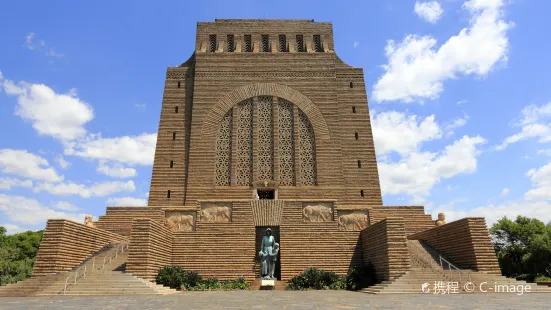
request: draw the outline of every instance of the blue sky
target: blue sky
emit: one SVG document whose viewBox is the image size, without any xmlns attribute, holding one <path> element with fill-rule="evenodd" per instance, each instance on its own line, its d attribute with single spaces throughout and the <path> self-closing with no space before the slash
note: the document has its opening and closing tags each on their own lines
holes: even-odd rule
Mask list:
<svg viewBox="0 0 551 310">
<path fill-rule="evenodd" d="M 525 215 L 551 221 L 551 123 L 551 43 L 547 38 L 551 23 L 545 13 L 551 11 L 551 2 L 542 0 L 443 0 L 431 1 L 381 0 L 374 1 L 163 1 L 154 3 L 146 1 L 36 1 L 3 3 L 0 15 L 0 224 L 7 227 L 8 233 L 43 228 L 46 218 L 63 217 L 82 221 L 85 214 L 102 215 L 106 205 L 141 205 L 146 204 L 166 67 L 183 63 L 193 52 L 196 22 L 225 18 L 276 18 L 311 19 L 333 22 L 336 52 L 348 64 L 364 68 L 385 205 L 425 205 L 430 213 L 446 212 L 449 221 L 466 216 L 485 216 L 491 224 L 501 216 Z"/>
</svg>

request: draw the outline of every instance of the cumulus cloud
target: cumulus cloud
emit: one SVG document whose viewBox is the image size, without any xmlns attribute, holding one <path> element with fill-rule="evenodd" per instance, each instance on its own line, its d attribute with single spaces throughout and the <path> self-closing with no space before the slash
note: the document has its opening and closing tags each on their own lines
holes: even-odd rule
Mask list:
<svg viewBox="0 0 551 310">
<path fill-rule="evenodd" d="M 132 168 L 125 167 L 118 163 L 110 164 L 104 160 L 100 160 L 99 165 L 96 171 L 101 174 L 103 174 L 111 177 L 120 178 L 127 178 L 136 176 L 136 169 Z"/>
<path fill-rule="evenodd" d="M 51 208 L 46 207 L 41 204 L 37 200 L 21 196 L 12 196 L 0 194 L 0 211 L 4 212 L 9 219 L 14 222 L 27 225 L 33 225 L 44 224 L 47 219 L 56 218 L 62 218 L 81 222 L 84 217 L 84 214 L 70 213 L 56 211 Z"/>
<path fill-rule="evenodd" d="M 446 133 L 446 136 L 451 136 L 455 134 L 455 130 L 462 127 L 466 124 L 470 117 L 465 112 L 464 115 L 455 119 L 449 123 L 445 125 L 444 129 Z"/>
<path fill-rule="evenodd" d="M 521 119 L 513 124 L 514 127 L 521 127 L 520 132 L 514 134 L 506 138 L 500 145 L 496 146 L 496 150 L 503 150 L 511 144 L 524 140 L 531 139 L 537 139 L 538 143 L 545 143 L 551 141 L 551 123 L 548 122 L 551 118 L 551 102 L 538 107 L 538 106 L 531 104 L 523 108 L 521 112 Z M 538 152 L 538 154 L 545 154 L 544 150 Z"/>
<path fill-rule="evenodd" d="M 29 32 L 25 38 L 25 47 L 29 48 L 27 49 L 33 50 L 35 48 L 34 45 L 34 39 L 36 35 L 34 32 Z"/>
<path fill-rule="evenodd" d="M 384 155 L 391 152 L 396 152 L 404 155 L 410 152 L 418 150 L 421 143 L 441 138 L 443 132 L 435 121 L 435 116 L 433 115 L 424 118 L 402 112 L 390 111 L 378 113 L 374 110 L 371 114 L 371 121 L 376 150 L 378 155 Z"/>
<path fill-rule="evenodd" d="M 443 10 L 440 5 L 437 1 L 430 1 L 422 2 L 416 1 L 414 8 L 414 12 L 422 19 L 430 23 L 435 24 L 440 18 L 443 13 Z"/>
<path fill-rule="evenodd" d="M 63 177 L 58 174 L 55 169 L 50 166 L 47 160 L 40 156 L 31 153 L 25 150 L 5 149 L 0 149 L 0 171 L 5 174 L 9 174 L 32 179 L 54 182 L 63 180 Z"/>
<path fill-rule="evenodd" d="M 503 197 L 507 196 L 508 195 L 510 190 L 508 189 L 510 188 L 504 188 L 502 191 L 500 196 Z"/>
<path fill-rule="evenodd" d="M 82 137 L 87 133 L 83 126 L 94 117 L 93 109 L 85 102 L 78 98 L 74 90 L 64 94 L 57 93 L 49 87 L 43 84 L 33 84 L 22 81 L 17 83 L 6 79 L 0 79 L 0 85 L 8 95 L 17 97 L 17 102 L 15 114 L 25 120 L 31 122 L 33 127 L 39 134 L 53 137 L 60 140 L 70 140 Z"/>
<path fill-rule="evenodd" d="M 530 169 L 526 174 L 526 176 L 530 177 L 533 187 L 533 188 L 526 192 L 524 196 L 525 199 L 534 201 L 537 200 L 544 200 L 548 201 L 551 200 L 551 163 L 549 163 L 537 169 Z"/>
<path fill-rule="evenodd" d="M 133 197 L 119 197 L 117 198 L 109 198 L 107 201 L 108 204 L 112 206 L 145 206 L 148 204 L 147 203 L 146 199 L 137 198 Z"/>
<path fill-rule="evenodd" d="M 11 235 L 27 231 L 29 230 L 27 229 L 14 224 L 8 223 L 4 223 L 6 224 L 0 224 L 0 226 L 6 228 L 6 233 L 7 235 Z"/>
<path fill-rule="evenodd" d="M 66 155 L 70 155 L 93 159 L 107 160 L 125 164 L 150 165 L 153 163 L 157 134 L 152 134 L 144 133 L 137 136 L 126 136 L 111 138 L 103 138 L 100 134 L 94 135 L 90 135 L 84 139 L 80 139 L 66 144 L 64 151 Z"/>
<path fill-rule="evenodd" d="M 120 192 L 131 192 L 135 191 L 135 185 L 133 181 L 128 181 L 124 182 L 120 181 L 110 181 L 108 182 L 99 182 L 88 185 L 80 184 L 72 182 L 52 183 L 43 183 L 35 186 L 34 191 L 39 192 L 45 191 L 51 194 L 59 196 L 66 196 L 77 195 L 83 198 L 88 198 L 96 196 L 98 197 L 102 197 L 114 194 Z"/>
<path fill-rule="evenodd" d="M 32 181 L 28 180 L 21 180 L 13 178 L 0 178 L 0 190 L 10 190 L 14 187 L 17 187 L 32 188 L 33 184 Z"/>
<path fill-rule="evenodd" d="M 393 194 L 406 193 L 413 196 L 427 196 L 433 186 L 442 180 L 451 178 L 459 174 L 476 172 L 477 166 L 477 157 L 480 151 L 478 147 L 487 141 L 478 135 L 474 137 L 464 136 L 462 138 L 447 146 L 440 152 L 413 152 L 406 156 L 401 158 L 398 162 L 380 162 L 378 163 L 382 194 Z"/>
<path fill-rule="evenodd" d="M 71 164 L 70 162 L 66 161 L 64 157 L 62 155 L 58 155 L 56 158 L 56 160 L 59 166 L 63 169 L 67 169 Z"/>
<path fill-rule="evenodd" d="M 58 201 L 53 207 L 60 210 L 73 211 L 78 211 L 79 209 L 78 207 L 66 201 Z"/>
<path fill-rule="evenodd" d="M 470 23 L 468 27 L 460 30 L 458 34 L 450 38 L 438 48 L 436 39 L 431 36 L 408 35 L 403 41 L 397 43 L 390 39 L 385 48 L 385 53 L 389 62 L 383 66 L 384 73 L 373 87 L 373 99 L 378 102 L 393 101 L 411 102 L 438 98 L 443 89 L 443 82 L 464 75 L 486 76 L 499 62 L 506 63 L 509 45 L 508 30 L 514 25 L 503 19 L 503 13 L 504 0 L 468 0 L 461 7 L 470 14 Z"/>
</svg>

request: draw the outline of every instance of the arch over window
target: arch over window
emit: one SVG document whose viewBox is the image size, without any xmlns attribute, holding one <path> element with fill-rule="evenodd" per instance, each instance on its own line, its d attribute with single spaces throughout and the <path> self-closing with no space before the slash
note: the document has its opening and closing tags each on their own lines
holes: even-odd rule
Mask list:
<svg viewBox="0 0 551 310">
<path fill-rule="evenodd" d="M 291 102 L 284 99 L 271 96 L 259 96 L 244 100 L 228 111 L 218 125 L 215 145 L 216 153 L 214 184 L 218 186 L 248 186 L 259 181 L 276 181 L 280 186 L 311 185 L 317 185 L 316 148 L 315 131 L 306 113 Z M 253 115 L 257 119 L 253 126 Z M 237 143 L 233 148 L 232 143 Z"/>
</svg>

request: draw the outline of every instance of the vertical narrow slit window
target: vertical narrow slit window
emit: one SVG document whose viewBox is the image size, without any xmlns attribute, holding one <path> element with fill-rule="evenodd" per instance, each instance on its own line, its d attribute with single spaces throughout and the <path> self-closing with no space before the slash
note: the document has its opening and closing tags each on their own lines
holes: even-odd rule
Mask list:
<svg viewBox="0 0 551 310">
<path fill-rule="evenodd" d="M 234 35 L 227 35 L 227 52 L 234 52 L 235 48 L 234 43 Z"/>
<path fill-rule="evenodd" d="M 175 109 L 175 113 L 178 113 L 178 106 L 176 106 Z"/>
<path fill-rule="evenodd" d="M 319 35 L 315 35 L 313 36 L 314 46 L 315 52 L 323 52 L 323 48 L 321 40 L 321 36 Z"/>
<path fill-rule="evenodd" d="M 296 51 L 299 52 L 304 52 L 304 44 L 303 35 L 297 35 L 296 38 Z"/>
<path fill-rule="evenodd" d="M 171 192 L 169 189 L 167 192 L 167 198 L 171 198 Z"/>
<path fill-rule="evenodd" d="M 361 160 L 357 160 L 358 169 L 359 168 L 361 168 Z"/>
<path fill-rule="evenodd" d="M 216 52 L 217 43 L 216 39 L 216 35 L 209 35 L 209 52 Z"/>
<path fill-rule="evenodd" d="M 176 132 L 173 132 L 172 136 L 172 140 L 176 140 Z"/>
<path fill-rule="evenodd" d="M 287 46 L 286 35 L 279 35 L 279 46 L 278 51 L 281 52 L 287 52 Z"/>
<path fill-rule="evenodd" d="M 355 135 L 355 139 L 358 140 L 359 136 L 358 132 L 356 130 Z"/>
<path fill-rule="evenodd" d="M 353 88 L 354 87 L 353 82 L 350 82 L 349 85 L 350 88 Z"/>
<path fill-rule="evenodd" d="M 356 113 L 356 107 L 354 106 L 352 106 L 352 113 Z"/>
<path fill-rule="evenodd" d="M 179 89 L 181 87 L 181 83 L 182 82 L 178 81 L 177 86 Z"/>
<path fill-rule="evenodd" d="M 360 196 L 363 197 L 364 197 L 364 190 L 361 190 L 360 192 Z"/>
<path fill-rule="evenodd" d="M 252 40 L 251 35 L 244 35 L 244 52 L 252 52 Z"/>
<path fill-rule="evenodd" d="M 263 35 L 261 36 L 262 46 L 262 52 L 270 52 L 269 35 Z"/>
<path fill-rule="evenodd" d="M 174 164 L 174 162 L 172 159 L 170 162 L 170 168 L 173 168 Z"/>
</svg>

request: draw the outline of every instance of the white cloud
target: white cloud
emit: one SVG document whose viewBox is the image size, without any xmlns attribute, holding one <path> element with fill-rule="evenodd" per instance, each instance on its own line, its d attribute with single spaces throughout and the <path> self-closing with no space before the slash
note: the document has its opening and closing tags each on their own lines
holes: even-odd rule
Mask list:
<svg viewBox="0 0 551 310">
<path fill-rule="evenodd" d="M 434 153 L 430 152 L 412 152 L 408 155 L 402 158 L 397 162 L 379 162 L 378 166 L 382 190 L 383 194 L 393 194 L 406 193 L 413 196 L 427 196 L 431 188 L 442 179 L 449 179 L 458 174 L 475 172 L 477 167 L 477 157 L 479 153 L 478 146 L 483 144 L 487 141 L 479 136 L 474 137 L 465 136 L 449 145 L 441 152 Z"/>
<path fill-rule="evenodd" d="M 420 101 L 424 99 L 437 99 L 443 90 L 443 82 L 450 79 L 454 79 L 461 75 L 468 75 L 485 76 L 500 62 L 506 63 L 509 45 L 507 32 L 514 25 L 503 19 L 503 10 L 504 0 L 468 0 L 462 6 L 470 15 L 470 25 L 459 32 L 438 48 L 436 38 L 429 36 L 408 35 L 402 42 L 397 43 L 390 39 L 384 49 L 389 63 L 383 66 L 385 72 L 373 87 L 373 100 L 380 102 L 399 100 L 405 102 Z"/>
<path fill-rule="evenodd" d="M 430 23 L 435 24 L 440 18 L 443 12 L 443 10 L 440 5 L 437 1 L 430 1 L 422 2 L 416 1 L 414 8 L 414 12 L 422 19 Z"/>
<path fill-rule="evenodd" d="M 53 48 L 49 48 L 49 49 L 46 54 L 46 55 L 52 57 L 61 58 L 65 55 L 61 53 L 59 53 Z"/>
<path fill-rule="evenodd" d="M 112 206 L 147 206 L 147 202 L 146 199 L 137 198 L 131 197 L 120 197 L 116 198 L 109 198 L 107 201 L 108 204 Z"/>
<path fill-rule="evenodd" d="M 463 117 L 456 118 L 456 119 L 446 125 L 445 125 L 444 129 L 446 132 L 446 136 L 450 136 L 454 135 L 456 129 L 463 127 L 466 124 L 470 117 L 465 112 L 463 116 Z"/>
<path fill-rule="evenodd" d="M 102 182 L 94 183 L 89 186 L 72 182 L 67 182 L 52 184 L 54 183 L 44 183 L 40 184 L 34 188 L 35 192 L 45 191 L 58 196 L 63 196 L 78 195 L 83 198 L 89 198 L 95 196 L 102 197 L 114 194 L 120 192 L 133 192 L 135 189 L 135 185 L 133 181 L 128 181 L 124 182 L 120 181 L 111 181 L 109 182 Z"/>
<path fill-rule="evenodd" d="M 14 187 L 17 187 L 32 188 L 33 184 L 32 181 L 28 180 L 22 180 L 11 178 L 0 178 L 0 190 L 10 190 Z"/>
<path fill-rule="evenodd" d="M 508 189 L 510 188 L 504 188 L 502 191 L 500 196 L 503 197 L 507 196 L 508 195 L 510 190 Z"/>
<path fill-rule="evenodd" d="M 13 81 L 2 79 L 0 82 L 8 95 L 18 97 L 18 102 L 15 110 L 15 114 L 32 123 L 34 129 L 41 135 L 47 135 L 62 140 L 71 140 L 85 135 L 86 131 L 83 126 L 94 117 L 92 108 L 85 102 L 78 98 L 73 90 L 66 94 L 59 94 L 44 84 L 32 84 L 25 82 L 14 83 Z"/>
<path fill-rule="evenodd" d="M 540 155 L 551 156 L 551 149 L 545 149 L 547 150 L 541 149 L 537 151 L 537 154 Z"/>
<path fill-rule="evenodd" d="M 63 180 L 63 176 L 58 175 L 55 169 L 50 166 L 47 160 L 37 155 L 30 153 L 26 150 L 0 149 L 0 171 L 5 174 L 15 175 L 36 180 L 41 180 L 53 182 Z"/>
<path fill-rule="evenodd" d="M 63 218 L 80 222 L 84 219 L 84 214 L 68 213 L 56 211 L 50 208 L 48 208 L 39 203 L 37 200 L 21 196 L 11 196 L 0 194 L 0 211 L 4 212 L 10 220 L 20 224 L 33 225 L 44 224 L 47 219 L 56 218 Z"/>
<path fill-rule="evenodd" d="M 53 207 L 60 210 L 73 211 L 78 211 L 79 209 L 78 207 L 66 201 L 58 201 Z"/>
<path fill-rule="evenodd" d="M 544 200 L 548 201 L 551 200 L 551 162 L 537 169 L 530 169 L 526 174 L 526 176 L 530 177 L 533 187 L 533 188 L 526 192 L 524 196 L 525 199 L 533 201 L 538 200 Z"/>
<path fill-rule="evenodd" d="M 409 115 L 403 112 L 391 111 L 379 113 L 372 111 L 371 116 L 371 120 L 376 151 L 378 155 L 383 155 L 394 151 L 400 154 L 406 154 L 418 150 L 421 143 L 441 138 L 442 132 L 439 126 L 435 121 L 434 115 L 423 118 L 413 115 Z"/>
<path fill-rule="evenodd" d="M 532 138 L 537 138 L 539 143 L 545 143 L 551 141 L 551 124 L 548 122 L 551 117 L 551 102 L 539 107 L 535 105 L 531 104 L 525 107 L 521 112 L 522 116 L 521 120 L 514 124 L 515 127 L 521 127 L 521 131 L 506 138 L 501 145 L 496 146 L 496 150 L 503 150 L 509 145 L 520 141 Z M 541 154 L 539 150 L 537 154 Z"/>
<path fill-rule="evenodd" d="M 353 44 L 353 48 L 357 48 L 355 47 L 359 46 L 360 43 L 358 41 L 354 41 Z"/>
<path fill-rule="evenodd" d="M 152 165 L 153 161 L 157 137 L 157 133 L 151 134 L 144 133 L 137 136 L 126 136 L 111 138 L 103 138 L 101 134 L 93 135 L 89 135 L 87 138 L 67 143 L 64 151 L 66 155 L 71 155 L 94 159 L 100 159 L 118 162 L 131 165 L 133 164 L 144 165 Z"/>
<path fill-rule="evenodd" d="M 33 42 L 34 40 L 35 34 L 34 32 L 30 32 L 25 38 L 25 45 L 28 49 L 33 50 L 34 48 Z"/>
<path fill-rule="evenodd" d="M 6 233 L 7 235 L 11 235 L 27 231 L 29 230 L 24 228 L 16 225 L 14 224 L 6 223 L 4 224 L 0 224 L 0 226 L 6 228 Z"/>
<path fill-rule="evenodd" d="M 130 168 L 125 167 L 118 163 L 110 164 L 104 160 L 100 160 L 99 165 L 96 171 L 101 174 L 103 174 L 111 177 L 122 178 L 127 178 L 136 176 L 136 169 Z"/>
<path fill-rule="evenodd" d="M 469 101 L 467 100 L 461 100 L 456 103 L 457 105 L 461 105 L 466 103 Z"/>
<path fill-rule="evenodd" d="M 62 155 L 58 155 L 56 158 L 56 160 L 59 165 L 62 169 L 67 169 L 71 164 L 70 162 L 66 161 Z"/>
<path fill-rule="evenodd" d="M 146 108 L 146 104 L 135 104 L 135 107 L 139 109 L 144 109 Z"/>
</svg>

